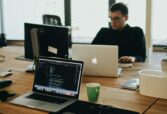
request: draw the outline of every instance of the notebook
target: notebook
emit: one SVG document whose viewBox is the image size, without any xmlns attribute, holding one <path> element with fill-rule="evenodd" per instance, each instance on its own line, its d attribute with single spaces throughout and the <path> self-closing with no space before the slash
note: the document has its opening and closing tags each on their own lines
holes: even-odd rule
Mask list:
<svg viewBox="0 0 167 114">
<path fill-rule="evenodd" d="M 84 61 L 84 75 L 91 76 L 97 76 L 114 77 L 119 77 L 121 72 L 121 68 L 118 68 L 118 46 L 108 45 L 97 45 L 79 44 L 73 44 L 72 47 L 72 59 L 75 60 L 80 60 Z"/>
<path fill-rule="evenodd" d="M 51 111 L 56 112 L 73 103 L 78 100 L 80 87 L 83 67 L 83 62 L 79 61 L 70 60 L 64 59 L 53 58 L 39 57 L 37 61 L 34 82 L 32 92 L 27 93 L 10 101 L 10 103 L 39 109 L 47 111 Z"/>
<path fill-rule="evenodd" d="M 134 90 L 138 90 L 139 88 L 139 79 L 131 79 L 129 80 L 122 85 L 121 88 L 126 89 Z"/>
<path fill-rule="evenodd" d="M 9 69 L 0 68 L 0 77 L 4 77 L 12 74 L 12 71 Z"/>
</svg>

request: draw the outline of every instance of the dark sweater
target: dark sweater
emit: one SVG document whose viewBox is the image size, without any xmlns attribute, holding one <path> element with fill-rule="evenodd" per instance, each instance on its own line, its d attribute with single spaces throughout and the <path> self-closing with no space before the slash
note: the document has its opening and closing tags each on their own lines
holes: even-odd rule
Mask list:
<svg viewBox="0 0 167 114">
<path fill-rule="evenodd" d="M 114 30 L 111 28 L 102 28 L 97 34 L 95 38 L 92 43 L 93 44 L 111 45 L 118 45 L 119 47 L 119 57 L 124 56 L 132 56 L 136 58 L 136 61 L 140 62 L 144 62 L 146 57 L 146 52 L 145 39 L 144 34 L 141 28 L 137 27 L 131 27 L 128 25 L 127 24 L 123 30 Z"/>
</svg>

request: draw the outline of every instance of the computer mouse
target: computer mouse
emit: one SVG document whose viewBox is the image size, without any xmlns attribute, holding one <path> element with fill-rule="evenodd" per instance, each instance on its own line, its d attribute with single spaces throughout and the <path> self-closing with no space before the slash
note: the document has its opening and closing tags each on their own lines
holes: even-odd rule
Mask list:
<svg viewBox="0 0 167 114">
<path fill-rule="evenodd" d="M 34 72 L 35 70 L 35 65 L 33 64 L 31 64 L 27 66 L 25 71 L 28 72 Z"/>
<path fill-rule="evenodd" d="M 119 63 L 119 67 L 124 68 L 133 66 L 133 64 L 131 63 Z"/>
</svg>

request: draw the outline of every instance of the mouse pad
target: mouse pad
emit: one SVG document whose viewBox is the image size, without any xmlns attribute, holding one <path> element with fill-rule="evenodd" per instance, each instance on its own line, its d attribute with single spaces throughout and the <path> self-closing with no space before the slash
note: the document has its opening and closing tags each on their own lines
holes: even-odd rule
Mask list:
<svg viewBox="0 0 167 114">
<path fill-rule="evenodd" d="M 65 108 L 58 112 L 51 112 L 48 114 L 140 114 L 137 112 L 135 112 L 127 110 L 116 108 L 108 105 L 104 105 L 96 104 L 88 102 L 77 100 L 79 101 L 77 101 L 69 106 Z"/>
</svg>

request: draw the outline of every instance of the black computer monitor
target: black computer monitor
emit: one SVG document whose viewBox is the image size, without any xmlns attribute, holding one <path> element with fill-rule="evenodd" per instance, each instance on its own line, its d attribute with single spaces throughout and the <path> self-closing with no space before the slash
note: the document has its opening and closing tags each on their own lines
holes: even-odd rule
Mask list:
<svg viewBox="0 0 167 114">
<path fill-rule="evenodd" d="M 64 58 L 68 58 L 68 54 L 69 38 L 70 34 L 69 29 L 68 27 L 58 26 L 44 25 L 28 23 L 26 23 L 24 24 L 25 36 L 24 44 L 25 50 L 25 58 L 30 59 L 34 59 L 33 51 L 32 46 L 31 34 L 31 30 L 34 28 L 36 28 L 38 31 L 39 47 L 40 48 L 39 53 L 40 56 L 51 56 Z"/>
</svg>

